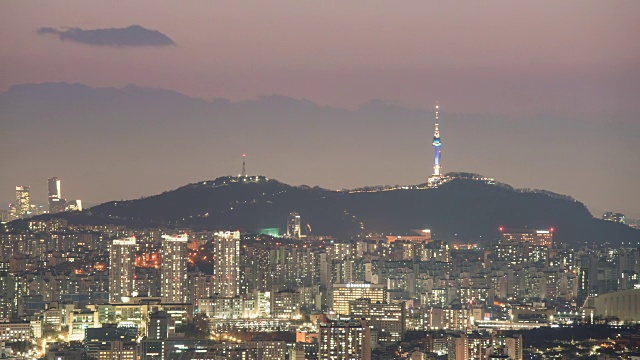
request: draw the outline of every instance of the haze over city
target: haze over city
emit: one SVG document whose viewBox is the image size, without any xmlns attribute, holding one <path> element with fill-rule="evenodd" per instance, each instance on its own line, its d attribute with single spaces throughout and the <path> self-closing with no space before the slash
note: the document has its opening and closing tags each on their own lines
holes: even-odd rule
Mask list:
<svg viewBox="0 0 640 360">
<path fill-rule="evenodd" d="M 52 3 L 11 2 L 0 5 L 1 120 L 0 149 L 6 155 L 1 159 L 0 200 L 12 201 L 15 184 L 31 185 L 32 199 L 45 202 L 47 177 L 61 177 L 65 195 L 92 203 L 151 195 L 192 182 L 240 172 L 240 155 L 247 152 L 248 172 L 278 179 L 286 183 L 316 185 L 333 189 L 383 184 L 416 184 L 425 182 L 432 169 L 433 104 L 438 100 L 442 107 L 443 171 L 472 171 L 521 188 L 539 188 L 573 196 L 595 212 L 610 210 L 639 218 L 640 136 L 640 44 L 637 40 L 640 5 L 633 2 L 499 2 L 462 4 L 413 1 L 398 4 L 390 2 L 348 2 L 335 7 L 318 2 L 271 1 L 267 7 L 257 2 L 191 2 L 187 5 L 153 1 L 98 3 L 64 1 Z M 75 99 L 82 112 L 35 100 L 50 97 L 43 88 L 9 89 L 15 85 L 49 82 L 81 83 L 95 88 L 135 86 L 173 90 L 201 100 L 228 99 L 238 104 L 219 102 L 191 107 L 176 104 L 173 112 L 149 109 L 174 96 L 149 92 L 145 104 L 127 104 L 128 108 L 105 113 L 97 104 L 113 102 L 103 90 L 89 101 L 71 91 L 64 100 Z"/>
</svg>

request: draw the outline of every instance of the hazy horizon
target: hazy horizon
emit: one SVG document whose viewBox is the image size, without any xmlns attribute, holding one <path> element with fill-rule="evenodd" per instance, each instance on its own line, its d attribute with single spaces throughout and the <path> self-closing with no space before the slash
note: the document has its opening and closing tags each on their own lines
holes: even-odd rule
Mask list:
<svg viewBox="0 0 640 360">
<path fill-rule="evenodd" d="M 248 153 L 248 170 L 295 185 L 307 184 L 331 188 L 424 183 L 432 168 L 433 104 L 438 100 L 443 108 L 442 127 L 444 171 L 473 171 L 519 188 L 539 188 L 572 196 L 597 212 L 611 210 L 639 219 L 640 131 L 640 2 L 557 1 L 472 3 L 355 1 L 332 6 L 323 3 L 276 0 L 269 2 L 195 1 L 184 4 L 162 1 L 93 3 L 74 0 L 54 2 L 7 2 L 0 5 L 0 101 L 1 200 L 13 200 L 15 185 L 31 185 L 34 200 L 44 201 L 47 177 L 58 176 L 63 180 L 63 196 L 93 203 L 151 195 L 189 183 L 240 172 L 241 153 Z M 50 82 L 80 83 L 95 88 L 90 94 L 70 92 L 63 96 L 7 93 L 12 85 Z M 166 94 L 109 93 L 105 88 L 121 89 L 128 84 L 154 89 L 169 89 L 199 100 L 229 99 L 232 103 L 210 103 L 176 99 Z M 278 95 L 312 102 L 267 101 L 260 97 Z"/>
</svg>

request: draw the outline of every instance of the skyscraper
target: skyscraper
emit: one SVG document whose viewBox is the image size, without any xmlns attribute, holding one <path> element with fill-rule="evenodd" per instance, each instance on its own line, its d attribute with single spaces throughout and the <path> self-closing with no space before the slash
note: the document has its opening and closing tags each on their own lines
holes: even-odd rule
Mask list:
<svg viewBox="0 0 640 360">
<path fill-rule="evenodd" d="M 48 179 L 48 197 L 49 213 L 56 213 L 64 211 L 66 205 L 64 199 L 61 198 L 61 181 L 57 177 L 53 177 Z"/>
<path fill-rule="evenodd" d="M 16 186 L 16 205 L 15 203 L 16 211 L 16 216 L 20 217 L 24 217 L 29 213 L 30 205 L 30 186 Z"/>
<path fill-rule="evenodd" d="M 127 302 L 132 295 L 133 289 L 134 270 L 135 271 L 133 258 L 135 249 L 136 241 L 136 237 L 129 237 L 129 238 L 113 240 L 110 250 L 109 287 L 109 299 L 110 303 Z"/>
<path fill-rule="evenodd" d="M 296 212 L 294 211 L 289 214 L 287 221 L 287 236 L 290 238 L 300 239 L 301 237 L 301 220 L 300 215 Z"/>
<path fill-rule="evenodd" d="M 215 292 L 224 297 L 233 297 L 239 294 L 240 281 L 239 276 L 240 235 L 239 231 L 231 232 L 223 232 L 221 231 L 214 234 L 213 242 L 214 244 L 214 286 Z"/>
<path fill-rule="evenodd" d="M 432 144 L 435 150 L 434 157 L 434 161 L 433 174 L 429 177 L 428 182 L 429 187 L 437 187 L 442 180 L 441 152 L 441 142 L 439 128 L 439 106 L 440 105 L 436 104 L 435 109 L 435 127 L 433 139 Z"/>
<path fill-rule="evenodd" d="M 320 340 L 318 358 L 320 360 L 371 360 L 371 333 L 370 328 L 366 320 L 352 321 L 339 321 L 330 321 L 320 325 Z"/>
<path fill-rule="evenodd" d="M 182 303 L 187 302 L 188 291 L 187 272 L 187 261 L 188 251 L 187 247 L 188 237 L 187 233 L 176 236 L 162 235 L 162 262 L 161 269 L 162 295 L 164 302 L 173 303 Z"/>
<path fill-rule="evenodd" d="M 53 177 L 48 179 L 48 197 L 51 198 L 61 198 L 61 183 L 60 181 L 57 177 Z"/>
</svg>

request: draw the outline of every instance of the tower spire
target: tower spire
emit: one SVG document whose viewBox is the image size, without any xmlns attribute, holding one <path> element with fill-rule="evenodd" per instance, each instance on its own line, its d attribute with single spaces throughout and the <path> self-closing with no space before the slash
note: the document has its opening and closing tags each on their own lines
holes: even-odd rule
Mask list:
<svg viewBox="0 0 640 360">
<path fill-rule="evenodd" d="M 442 177 L 441 154 L 441 143 L 439 127 L 439 104 L 440 103 L 436 102 L 435 109 L 435 127 L 432 144 L 434 147 L 435 152 L 434 155 L 434 159 L 433 174 L 429 178 L 428 183 L 430 187 L 437 187 L 441 181 Z"/>
<path fill-rule="evenodd" d="M 241 175 L 242 177 L 246 177 L 246 154 L 243 154 L 242 172 Z"/>
</svg>

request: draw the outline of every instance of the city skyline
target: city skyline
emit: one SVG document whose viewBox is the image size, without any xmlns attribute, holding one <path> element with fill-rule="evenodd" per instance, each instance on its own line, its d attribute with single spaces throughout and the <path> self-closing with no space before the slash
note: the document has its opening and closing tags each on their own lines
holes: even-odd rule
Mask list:
<svg viewBox="0 0 640 360">
<path fill-rule="evenodd" d="M 340 2 L 196 0 L 180 3 L 164 0 L 93 2 L 70 0 L 47 2 L 27 0 L 0 3 L 0 263 L 0 357 L 14 359 L 177 360 L 190 359 L 297 360 L 430 360 L 584 358 L 589 359 L 640 358 L 640 172 L 640 2 L 565 1 L 545 0 L 521 2 L 356 1 Z"/>
</svg>

